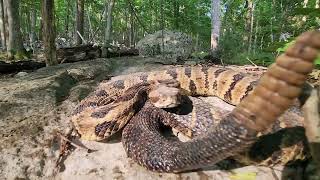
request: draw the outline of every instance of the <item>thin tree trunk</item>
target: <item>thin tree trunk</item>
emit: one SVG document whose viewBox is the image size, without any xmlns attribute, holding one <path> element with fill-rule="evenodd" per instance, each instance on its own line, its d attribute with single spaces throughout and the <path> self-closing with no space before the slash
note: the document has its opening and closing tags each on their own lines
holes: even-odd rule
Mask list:
<svg viewBox="0 0 320 180">
<path fill-rule="evenodd" d="M 0 0 L 0 21 L 1 41 L 2 49 L 5 50 L 7 49 L 6 44 L 7 46 L 6 42 L 7 44 L 6 39 L 7 41 L 6 36 L 5 30 L 6 31 L 5 23 L 4 8 L 3 0 Z"/>
<path fill-rule="evenodd" d="M 270 20 L 270 39 L 272 44 L 274 41 L 273 26 L 273 20 L 276 19 L 274 15 Z M 273 0 L 271 4 L 271 9 L 274 9 L 275 5 L 275 0 Z"/>
<path fill-rule="evenodd" d="M 196 52 L 199 51 L 199 33 L 197 33 L 196 36 L 195 49 Z"/>
<path fill-rule="evenodd" d="M 303 3 L 303 8 L 306 8 L 308 3 L 308 0 L 304 0 Z M 307 16 L 303 16 L 302 19 L 303 22 L 306 22 L 307 20 Z"/>
<path fill-rule="evenodd" d="M 56 48 L 55 41 L 56 32 L 55 31 L 55 24 L 54 5 L 54 0 L 42 0 L 42 7 L 41 11 L 43 22 L 43 38 L 45 49 L 46 65 L 49 66 L 57 64 Z"/>
<path fill-rule="evenodd" d="M 130 16 L 129 31 L 129 35 L 130 33 L 129 37 L 130 47 L 133 47 L 135 43 L 134 40 L 134 16 L 132 8 L 130 8 Z"/>
<path fill-rule="evenodd" d="M 196 37 L 195 50 L 196 52 L 199 51 L 199 31 L 196 32 Z M 197 23 L 199 23 L 200 16 L 200 12 L 198 9 L 197 11 Z"/>
<path fill-rule="evenodd" d="M 250 19 L 250 24 L 249 39 L 248 44 L 249 44 L 248 48 L 248 52 L 250 52 L 252 47 L 252 43 L 253 31 L 254 15 L 254 9 L 255 7 L 252 1 L 252 6 L 250 16 L 251 14 Z"/>
<path fill-rule="evenodd" d="M 273 21 L 272 23 L 273 17 L 270 22 L 270 39 L 272 44 L 274 41 L 273 27 Z"/>
<path fill-rule="evenodd" d="M 8 10 L 7 5 L 7 1 L 5 0 L 3 0 L 3 5 L 4 21 L 4 27 L 5 27 L 4 31 L 6 39 L 6 50 L 8 50 L 9 38 L 9 30 L 8 17 L 7 8 Z"/>
<path fill-rule="evenodd" d="M 244 44 L 248 49 L 249 52 L 249 45 L 250 37 L 251 33 L 250 35 L 251 22 L 253 10 L 253 0 L 246 0 L 247 7 L 247 11 L 245 19 L 245 30 L 246 32 L 244 36 L 243 37 L 243 42 Z"/>
<path fill-rule="evenodd" d="M 114 4 L 114 0 L 107 0 L 105 4 L 106 11 L 105 12 L 105 28 L 106 26 L 105 33 L 105 37 L 104 46 L 106 47 L 110 44 L 111 40 L 112 24 L 112 15 Z"/>
<path fill-rule="evenodd" d="M 82 39 L 81 35 L 82 37 L 84 33 L 84 0 L 77 0 L 76 18 L 76 30 L 74 36 L 75 34 L 75 41 L 76 45 L 78 45 L 82 44 Z"/>
<path fill-rule="evenodd" d="M 315 8 L 318 9 L 320 8 L 320 0 L 316 0 L 315 4 Z M 319 14 L 316 18 L 316 19 L 318 22 L 320 18 Z"/>
<path fill-rule="evenodd" d="M 180 8 L 178 0 L 174 0 L 173 3 L 174 20 L 174 27 L 177 31 L 179 28 L 179 10 Z"/>
<path fill-rule="evenodd" d="M 164 15 L 164 0 L 161 0 L 161 6 L 160 10 L 161 16 L 161 30 L 162 44 L 161 53 L 163 56 L 164 58 L 164 30 L 165 26 Z"/>
<path fill-rule="evenodd" d="M 65 36 L 67 39 L 69 32 L 69 24 L 70 10 L 69 10 L 71 5 L 70 2 L 70 0 L 65 0 L 66 6 L 66 10 L 65 8 L 66 14 L 65 20 L 64 25 L 65 23 L 64 27 L 65 25 L 64 32 Z"/>
<path fill-rule="evenodd" d="M 220 0 L 212 0 L 211 3 L 211 38 L 211 53 L 214 54 L 215 54 L 218 48 L 218 41 L 220 34 L 220 28 L 221 24 L 220 17 Z"/>
<path fill-rule="evenodd" d="M 254 41 L 253 45 L 254 43 L 253 49 L 254 54 L 256 52 L 257 44 L 258 33 L 259 27 L 259 22 L 257 19 L 255 29 Z"/>
<path fill-rule="evenodd" d="M 24 37 L 26 37 L 22 39 L 29 41 L 30 47 L 31 45 L 31 39 L 30 41 L 31 37 L 31 14 L 29 10 L 26 10 L 25 13 L 26 19 L 25 17 L 26 21 L 26 22 L 24 26 L 25 26 L 25 30 Z"/>
<path fill-rule="evenodd" d="M 89 8 L 87 11 L 87 16 L 89 28 L 89 33 L 88 37 L 90 37 L 87 39 L 91 39 L 89 40 L 94 39 L 94 32 L 92 26 L 91 17 L 90 19 Z"/>
<path fill-rule="evenodd" d="M 151 20 L 149 25 L 147 25 L 149 30 L 151 31 L 149 32 L 154 32 L 154 25 L 155 27 L 154 23 L 155 15 L 154 10 L 151 9 L 150 12 L 150 20 Z M 152 7 L 156 6 L 154 4 L 154 1 L 153 0 L 149 0 L 148 2 L 148 6 Z M 155 9 L 157 8 L 152 8 Z"/>
<path fill-rule="evenodd" d="M 264 43 L 263 39 L 264 41 L 264 36 L 262 36 L 260 42 L 260 50 L 264 49 L 263 48 L 263 44 L 264 46 L 263 41 Z"/>
<path fill-rule="evenodd" d="M 125 40 L 126 39 L 125 43 L 127 47 L 130 47 L 130 24 L 129 20 L 130 22 L 130 16 L 129 18 L 130 14 L 129 15 L 128 11 L 123 12 L 125 13 L 126 30 L 126 36 Z"/>
<path fill-rule="evenodd" d="M 39 26 L 39 31 L 38 38 L 39 40 L 43 40 L 43 21 L 41 18 Z"/>
<path fill-rule="evenodd" d="M 5 0 L 6 2 L 7 7 L 8 23 L 9 39 L 7 52 L 8 54 L 8 58 L 10 59 L 14 59 L 14 57 L 16 54 L 19 59 L 20 57 L 25 55 L 25 50 L 23 46 L 22 35 L 20 29 L 19 11 L 19 7 L 20 1 L 18 0 Z"/>
<path fill-rule="evenodd" d="M 133 15 L 137 21 L 144 30 L 145 31 L 148 33 L 149 32 L 146 28 L 146 27 L 142 22 L 136 12 L 134 4 L 130 1 L 132 0 L 127 0 L 129 5 L 129 9 L 130 8 Z"/>
<path fill-rule="evenodd" d="M 35 48 L 36 34 L 35 30 L 36 28 L 36 18 L 37 18 L 36 14 L 36 10 L 34 6 L 31 9 L 31 27 L 30 38 L 30 42 L 31 46 L 35 52 Z"/>
</svg>

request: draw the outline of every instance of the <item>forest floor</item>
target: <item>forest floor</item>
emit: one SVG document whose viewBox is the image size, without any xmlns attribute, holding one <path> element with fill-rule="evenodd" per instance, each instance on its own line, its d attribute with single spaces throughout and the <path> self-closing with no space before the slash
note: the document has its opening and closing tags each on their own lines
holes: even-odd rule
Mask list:
<svg viewBox="0 0 320 180">
<path fill-rule="evenodd" d="M 89 153 L 81 148 L 77 148 L 73 151 L 60 163 L 61 167 L 57 173 L 56 163 L 60 150 L 59 132 L 63 134 L 71 127 L 68 117 L 79 101 L 89 94 L 100 81 L 112 76 L 140 71 L 144 71 L 164 69 L 170 67 L 154 62 L 162 60 L 152 58 L 132 57 L 121 57 L 123 58 L 99 59 L 93 60 L 42 68 L 34 72 L 22 73 L 0 76 L 0 177 L 7 179 L 42 179 L 46 178 L 61 179 L 158 179 L 197 179 L 201 180 L 212 179 L 222 180 L 229 179 L 257 179 L 274 180 L 289 177 L 300 179 L 304 169 L 300 167 L 290 168 L 282 166 L 269 167 L 255 166 L 247 166 L 225 171 L 216 166 L 198 171 L 178 174 L 154 173 L 146 170 L 127 158 L 119 136 L 114 137 L 110 142 L 105 143 L 81 141 L 85 146 L 98 151 Z M 218 103 L 222 103 L 216 98 L 212 97 Z"/>
</svg>

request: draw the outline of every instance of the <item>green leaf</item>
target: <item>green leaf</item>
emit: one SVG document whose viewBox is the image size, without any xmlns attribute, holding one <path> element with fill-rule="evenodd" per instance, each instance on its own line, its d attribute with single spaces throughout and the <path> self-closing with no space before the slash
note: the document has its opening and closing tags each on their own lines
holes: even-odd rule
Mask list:
<svg viewBox="0 0 320 180">
<path fill-rule="evenodd" d="M 315 61 L 315 65 L 320 65 L 320 54 L 317 59 Z"/>
<path fill-rule="evenodd" d="M 282 47 L 278 48 L 276 51 L 279 53 L 281 53 L 285 51 L 292 45 L 296 42 L 295 41 L 296 40 L 291 41 L 287 43 Z"/>
<path fill-rule="evenodd" d="M 319 9 L 315 8 L 296 8 L 295 10 L 294 8 L 293 15 L 303 15 L 316 16 L 320 16 L 320 12 Z"/>
</svg>

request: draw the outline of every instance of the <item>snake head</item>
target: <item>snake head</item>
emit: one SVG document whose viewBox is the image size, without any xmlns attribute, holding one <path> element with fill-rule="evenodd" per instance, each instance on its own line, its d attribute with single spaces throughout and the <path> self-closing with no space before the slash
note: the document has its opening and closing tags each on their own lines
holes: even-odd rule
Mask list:
<svg viewBox="0 0 320 180">
<path fill-rule="evenodd" d="M 176 107 L 181 104 L 181 94 L 179 89 L 177 88 L 172 87 L 168 87 L 164 85 L 159 85 L 158 87 L 150 91 L 150 92 L 148 95 L 150 101 L 155 107 L 162 108 L 171 108 Z"/>
<path fill-rule="evenodd" d="M 171 108 L 176 107 L 180 105 L 182 100 L 181 101 L 182 93 L 180 88 L 180 84 L 178 81 L 170 79 L 171 80 L 162 80 L 155 82 L 152 83 L 149 89 L 150 89 L 148 95 L 149 100 L 155 107 L 162 108 Z"/>
</svg>

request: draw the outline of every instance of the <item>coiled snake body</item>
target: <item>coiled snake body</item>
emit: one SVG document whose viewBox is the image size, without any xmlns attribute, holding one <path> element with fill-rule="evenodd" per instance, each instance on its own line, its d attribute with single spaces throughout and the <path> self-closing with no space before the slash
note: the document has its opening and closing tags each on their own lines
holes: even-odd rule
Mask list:
<svg viewBox="0 0 320 180">
<path fill-rule="evenodd" d="M 216 162 L 243 151 L 255 142 L 257 138 L 257 133 L 266 130 L 292 103 L 299 94 L 308 74 L 313 68 L 313 61 L 317 57 L 320 46 L 320 32 L 307 32 L 297 38 L 296 43 L 282 55 L 278 57 L 275 64 L 271 65 L 256 87 L 257 79 L 225 68 L 205 67 L 184 67 L 155 72 L 134 74 L 129 76 L 123 76 L 108 82 L 101 83 L 95 92 L 81 102 L 72 115 L 71 119 L 82 138 L 90 140 L 102 140 L 112 135 L 126 125 L 122 138 L 124 146 L 128 155 L 141 165 L 151 170 L 162 172 L 176 172 L 199 168 Z M 146 101 L 156 97 L 148 97 L 153 88 L 163 80 L 177 80 L 184 94 L 202 96 L 216 96 L 229 103 L 237 105 L 235 109 L 220 121 L 218 125 L 209 128 L 206 132 L 187 142 L 166 139 L 161 133 L 160 128 L 162 123 L 183 130 L 187 127 L 177 121 L 176 117 L 165 111 L 155 107 Z"/>
</svg>

